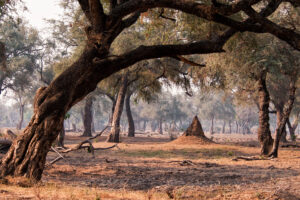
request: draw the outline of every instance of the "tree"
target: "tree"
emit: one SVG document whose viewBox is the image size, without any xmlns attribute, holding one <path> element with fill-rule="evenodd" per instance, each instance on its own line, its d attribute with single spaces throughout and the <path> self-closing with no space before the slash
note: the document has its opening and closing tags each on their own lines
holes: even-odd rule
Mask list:
<svg viewBox="0 0 300 200">
<path fill-rule="evenodd" d="M 175 57 L 178 55 L 199 54 L 203 53 L 222 52 L 224 43 L 233 35 L 238 31 L 268 32 L 284 40 L 296 49 L 300 50 L 300 37 L 298 33 L 289 29 L 275 24 L 265 17 L 273 13 L 279 5 L 272 1 L 268 4 L 258 13 L 250 6 L 260 1 L 255 0 L 247 1 L 241 1 L 231 4 L 223 4 L 213 1 L 213 4 L 208 4 L 191 1 L 158 0 L 154 1 L 137 0 L 121 1 L 110 0 L 109 12 L 104 12 L 103 6 L 99 0 L 78 0 L 82 10 L 90 24 L 86 29 L 87 40 L 84 49 L 78 59 L 73 63 L 62 73 L 47 87 L 42 87 L 37 91 L 34 102 L 34 114 L 30 122 L 20 137 L 14 141 L 10 149 L 1 162 L 1 175 L 25 176 L 35 180 L 40 180 L 44 167 L 46 156 L 53 142 L 61 130 L 66 112 L 74 105 L 95 89 L 100 81 L 114 73 L 130 66 L 142 60 L 163 57 Z M 192 14 L 205 19 L 223 24 L 230 27 L 227 31 L 211 40 L 206 40 L 170 45 L 141 46 L 137 48 L 116 56 L 110 54 L 110 48 L 112 43 L 122 31 L 136 22 L 141 12 L 158 7 L 164 7 L 178 10 Z M 226 16 L 230 16 L 241 11 L 242 9 L 250 18 L 243 21 L 238 21 Z M 300 6 L 298 1 L 289 0 L 295 7 Z"/>
</svg>

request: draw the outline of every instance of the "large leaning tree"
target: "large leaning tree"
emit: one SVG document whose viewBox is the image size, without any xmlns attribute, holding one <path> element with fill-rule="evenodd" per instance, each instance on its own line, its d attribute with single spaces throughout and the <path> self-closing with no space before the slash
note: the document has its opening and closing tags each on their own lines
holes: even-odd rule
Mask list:
<svg viewBox="0 0 300 200">
<path fill-rule="evenodd" d="M 178 58 L 179 55 L 204 54 L 224 51 L 222 47 L 231 36 L 238 32 L 250 31 L 260 33 L 269 33 L 287 42 L 296 49 L 300 51 L 300 34 L 293 30 L 278 25 L 266 18 L 277 10 L 281 3 L 288 2 L 295 7 L 300 7 L 299 0 L 242 0 L 229 3 L 221 3 L 214 0 L 204 3 L 192 0 L 109 0 L 109 10 L 105 10 L 100 0 L 77 0 L 89 23 L 85 30 L 87 38 L 85 49 L 80 57 L 55 79 L 51 83 L 48 87 L 43 87 L 37 90 L 34 102 L 34 113 L 31 120 L 23 132 L 13 143 L 11 147 L 1 162 L 1 175 L 24 176 L 34 180 L 40 180 L 43 172 L 47 154 L 53 142 L 61 130 L 65 115 L 70 108 L 95 89 L 100 81 L 118 71 L 143 60 L 164 57 Z M 190 42 L 184 41 L 178 44 L 142 46 L 119 55 L 110 55 L 111 45 L 121 32 L 131 26 L 138 20 L 140 14 L 152 8 L 168 8 L 191 14 L 201 18 L 228 26 L 228 30 L 212 39 Z M 242 10 L 250 17 L 243 21 L 236 21 L 232 16 Z M 261 9 L 256 10 L 251 6 L 261 2 Z"/>
</svg>

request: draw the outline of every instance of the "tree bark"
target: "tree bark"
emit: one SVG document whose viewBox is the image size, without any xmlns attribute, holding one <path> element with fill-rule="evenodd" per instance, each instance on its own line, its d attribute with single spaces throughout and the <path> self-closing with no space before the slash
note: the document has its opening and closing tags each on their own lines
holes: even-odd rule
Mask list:
<svg viewBox="0 0 300 200">
<path fill-rule="evenodd" d="M 232 130 L 231 122 L 232 124 L 231 119 L 228 124 L 229 126 L 229 134 L 231 134 Z"/>
<path fill-rule="evenodd" d="M 82 136 L 87 137 L 91 137 L 92 135 L 92 125 L 93 119 L 92 112 L 93 102 L 93 98 L 92 96 L 88 96 L 86 99 L 85 104 L 83 117 L 84 131 L 82 135 Z"/>
<path fill-rule="evenodd" d="M 269 156 L 272 157 L 278 157 L 278 153 L 279 143 L 283 132 L 285 127 L 285 125 L 293 107 L 293 105 L 295 98 L 296 84 L 296 80 L 292 79 L 290 83 L 289 93 L 289 97 L 287 102 L 283 109 L 283 114 L 280 122 L 278 127 L 276 128 L 275 135 L 275 140 L 274 142 L 272 151 Z M 292 78 L 296 78 L 298 76 L 296 76 Z"/>
<path fill-rule="evenodd" d="M 22 129 L 22 126 L 24 118 L 24 109 L 25 105 L 24 104 L 20 104 L 19 109 L 20 119 L 17 125 L 17 129 L 20 130 Z"/>
<path fill-rule="evenodd" d="M 267 72 L 263 71 L 260 75 L 258 82 L 259 110 L 259 120 L 258 135 L 258 139 L 260 143 L 261 149 L 261 155 L 268 155 L 272 149 L 273 141 L 271 134 L 269 120 L 269 108 L 270 98 L 268 90 L 267 91 L 266 78 Z"/>
<path fill-rule="evenodd" d="M 126 107 L 126 111 L 128 122 L 128 137 L 135 137 L 135 126 L 134 121 L 132 115 L 130 104 L 130 100 L 132 93 L 128 91 L 125 101 Z"/>
<path fill-rule="evenodd" d="M 128 75 L 127 73 L 123 75 L 122 79 L 122 83 L 119 90 L 117 99 L 113 115 L 112 126 L 111 132 L 110 133 L 106 141 L 108 142 L 112 142 L 119 143 L 120 141 L 119 137 L 120 133 L 120 122 L 124 105 L 124 102 L 126 94 L 128 83 Z"/>
</svg>

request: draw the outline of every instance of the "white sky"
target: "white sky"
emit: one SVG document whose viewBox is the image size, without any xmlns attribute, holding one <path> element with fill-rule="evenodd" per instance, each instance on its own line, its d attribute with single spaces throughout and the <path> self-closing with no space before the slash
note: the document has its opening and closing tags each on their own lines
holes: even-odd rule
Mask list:
<svg viewBox="0 0 300 200">
<path fill-rule="evenodd" d="M 45 23 L 44 19 L 49 19 L 58 18 L 60 14 L 61 16 L 63 10 L 59 5 L 60 0 L 23 0 L 23 1 L 28 9 L 29 10 L 24 13 L 25 18 L 28 22 L 30 24 L 41 31 L 43 31 L 43 29 L 47 27 L 47 23 Z"/>
</svg>

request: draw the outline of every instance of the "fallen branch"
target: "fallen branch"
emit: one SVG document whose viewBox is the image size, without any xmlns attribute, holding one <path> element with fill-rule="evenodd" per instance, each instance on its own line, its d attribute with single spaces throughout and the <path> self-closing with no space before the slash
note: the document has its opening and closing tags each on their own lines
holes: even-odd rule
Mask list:
<svg viewBox="0 0 300 200">
<path fill-rule="evenodd" d="M 246 156 L 239 156 L 237 157 L 232 159 L 233 161 L 244 160 L 248 161 L 259 160 L 271 160 L 271 158 L 260 157 L 252 156 L 248 157 Z"/>
<path fill-rule="evenodd" d="M 94 136 L 87 139 L 81 142 L 73 148 L 64 149 L 60 151 L 56 149 L 53 147 L 50 148 L 59 155 L 58 156 L 58 157 L 53 160 L 49 163 L 50 165 L 53 164 L 58 161 L 62 159 L 66 159 L 62 156 L 62 152 L 63 154 L 82 149 L 88 149 L 89 152 L 92 153 L 92 154 L 94 158 L 94 151 L 97 150 L 105 150 L 110 149 L 116 147 L 117 147 L 118 144 L 115 144 L 109 147 L 101 148 L 95 148 L 92 143 L 92 140 L 95 139 L 103 134 L 108 127 L 110 127 L 111 126 L 106 126 L 102 131 Z M 88 146 L 84 146 L 84 144 L 88 144 Z"/>
</svg>

